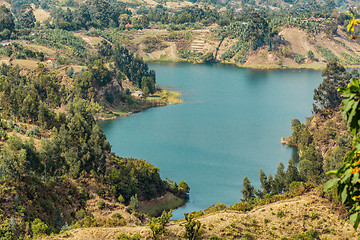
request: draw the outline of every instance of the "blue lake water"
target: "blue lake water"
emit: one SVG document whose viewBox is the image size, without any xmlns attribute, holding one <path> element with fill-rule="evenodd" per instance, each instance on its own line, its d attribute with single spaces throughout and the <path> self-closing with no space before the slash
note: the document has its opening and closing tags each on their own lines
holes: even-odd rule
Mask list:
<svg viewBox="0 0 360 240">
<path fill-rule="evenodd" d="M 308 70 L 257 70 L 243 69 L 232 66 L 219 64 L 197 65 L 181 63 L 150 63 L 150 68 L 156 71 L 158 85 L 164 88 L 180 91 L 184 100 L 182 104 L 149 109 L 125 118 L 102 122 L 100 125 L 112 146 L 112 151 L 120 156 L 144 159 L 159 168 L 162 179 L 167 177 L 178 182 L 183 179 L 191 186 L 189 202 L 184 206 L 173 211 L 174 219 L 183 218 L 183 213 L 206 209 L 210 205 L 221 202 L 227 205 L 237 203 L 241 198 L 242 181 L 246 175 L 255 187 L 259 189 L 259 168 L 263 169 L 265 173 L 274 175 L 280 160 L 287 166 L 288 159 L 294 154 L 292 149 L 280 143 L 281 137 L 291 135 L 291 120 L 297 118 L 304 123 L 306 116 L 311 116 L 313 89 L 317 87 L 322 80 L 320 71 Z"/>
</svg>

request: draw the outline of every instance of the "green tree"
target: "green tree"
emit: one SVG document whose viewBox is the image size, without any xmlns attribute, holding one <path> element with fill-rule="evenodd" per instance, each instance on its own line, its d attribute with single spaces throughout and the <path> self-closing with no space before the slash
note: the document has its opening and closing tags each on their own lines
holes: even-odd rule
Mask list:
<svg viewBox="0 0 360 240">
<path fill-rule="evenodd" d="M 1 5 L 0 8 L 0 33 L 6 29 L 12 32 L 14 31 L 15 27 L 14 18 L 12 14 L 8 8 L 7 9 L 5 5 Z"/>
<path fill-rule="evenodd" d="M 315 100 L 315 104 L 313 104 L 313 109 L 314 113 L 318 113 L 322 108 L 335 110 L 339 107 L 342 99 L 340 93 L 338 93 L 337 89 L 345 86 L 350 82 L 351 74 L 347 72 L 345 68 L 340 64 L 335 61 L 330 61 L 327 65 L 325 69 L 323 70 L 322 75 L 324 78 L 322 82 L 314 91 L 313 99 Z"/>
<path fill-rule="evenodd" d="M 38 218 L 37 218 L 32 222 L 31 227 L 31 229 L 33 233 L 34 238 L 37 238 L 48 234 L 50 230 L 48 226 L 42 221 Z"/>
<path fill-rule="evenodd" d="M 20 7 L 19 12 L 18 20 L 20 25 L 24 28 L 33 28 L 35 25 L 36 19 L 35 17 L 31 6 L 27 4 L 25 4 Z"/>
<path fill-rule="evenodd" d="M 298 64 L 304 61 L 305 60 L 305 56 L 300 54 L 296 54 L 294 59 L 297 64 L 298 62 Z"/>
<path fill-rule="evenodd" d="M 288 167 L 285 173 L 285 189 L 288 189 L 291 183 L 295 181 L 299 181 L 300 179 L 298 170 L 293 159 L 291 157 L 289 160 Z"/>
<path fill-rule="evenodd" d="M 255 197 L 254 192 L 254 188 L 251 184 L 250 180 L 249 180 L 246 175 L 243 180 L 243 189 L 241 191 L 243 195 L 244 200 L 248 202 L 249 201 L 253 199 Z"/>
<path fill-rule="evenodd" d="M 149 96 L 147 95 L 151 94 L 155 93 L 155 83 L 153 79 L 150 77 L 146 76 L 142 78 L 141 84 L 142 90 L 145 96 Z"/>
<path fill-rule="evenodd" d="M 180 193 L 186 195 L 184 194 L 188 194 L 190 190 L 190 188 L 187 183 L 183 180 L 182 179 L 179 183 L 177 188 Z"/>
<path fill-rule="evenodd" d="M 290 139 L 290 145 L 298 146 L 299 143 L 301 138 L 303 127 L 304 129 L 304 125 L 297 119 L 293 119 L 291 122 L 292 132 L 293 130 L 292 135 Z"/>
<path fill-rule="evenodd" d="M 189 240 L 193 240 L 200 239 L 200 237 L 202 233 L 201 225 L 200 221 L 194 221 L 193 218 L 192 214 L 190 214 L 184 213 L 185 219 L 186 220 L 184 237 Z"/>
<path fill-rule="evenodd" d="M 305 180 L 317 183 L 321 182 L 324 176 L 323 165 L 323 159 L 320 150 L 316 148 L 314 143 L 313 143 L 309 145 L 309 146 L 304 152 L 299 163 L 299 166 L 300 174 Z"/>
<path fill-rule="evenodd" d="M 172 211 L 171 209 L 168 213 L 164 210 L 161 215 L 160 217 L 154 218 L 151 219 L 148 225 L 151 230 L 153 235 L 153 239 L 158 239 L 158 236 L 165 233 L 165 227 L 168 222 L 169 224 L 170 219 L 172 216 Z"/>
<path fill-rule="evenodd" d="M 271 175 L 270 174 L 269 177 L 270 178 L 270 176 L 271 176 L 271 179 L 270 179 L 267 178 L 267 177 L 263 170 L 260 167 L 260 181 L 263 194 L 270 194 L 272 190 L 272 177 Z"/>
<path fill-rule="evenodd" d="M 139 209 L 139 202 L 137 194 L 136 194 L 130 198 L 129 207 L 130 209 L 134 211 L 138 211 Z"/>
<path fill-rule="evenodd" d="M 314 54 L 312 50 L 309 50 L 307 53 L 308 60 L 309 59 L 313 61 L 315 58 Z"/>
</svg>

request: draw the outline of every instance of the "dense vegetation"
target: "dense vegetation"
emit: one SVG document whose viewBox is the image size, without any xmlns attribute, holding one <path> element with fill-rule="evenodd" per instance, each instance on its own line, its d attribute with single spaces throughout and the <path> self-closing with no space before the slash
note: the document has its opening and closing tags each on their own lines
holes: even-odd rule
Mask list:
<svg viewBox="0 0 360 240">
<path fill-rule="evenodd" d="M 1 124 L 0 176 L 2 187 L 1 198 L 3 203 L 1 207 L 3 227 L 1 229 L 1 236 L 7 239 L 16 239 L 23 235 L 32 235 L 26 229 L 28 224 L 38 218 L 50 228 L 47 233 L 61 230 L 64 225 L 81 219 L 77 217 L 77 212 L 85 207 L 89 194 L 85 188 L 81 190 L 72 184 L 68 185 L 68 181 L 94 181 L 100 184 L 96 193 L 103 197 L 119 199 L 128 205 L 131 198 L 135 196 L 140 200 L 147 200 L 162 195 L 167 189 L 182 197 L 188 193 L 188 188 L 173 188 L 170 183 L 161 180 L 158 169 L 142 160 L 120 158 L 110 153 L 111 147 L 95 121 L 93 115 L 96 105 L 81 98 L 81 94 L 77 92 L 76 86 L 72 89 L 63 88 L 58 78 L 43 68 L 41 64 L 37 70 L 22 74 L 19 68 L 3 64 L 0 68 Z M 74 191 L 69 196 L 74 198 L 61 203 L 61 207 L 56 203 L 61 195 L 68 195 L 67 191 Z M 53 110 L 62 104 L 67 104 L 67 111 L 57 113 Z M 9 230 L 7 223 L 10 219 L 13 223 L 14 227 L 18 231 Z M 29 202 L 47 201 L 38 208 Z M 26 194 L 25 183 L 27 187 L 35 191 L 31 194 Z M 63 211 L 67 211 L 71 208 L 73 213 L 63 215 Z M 45 191 L 52 191 L 58 189 L 53 194 L 41 193 Z M 85 71 L 83 75 L 91 75 L 91 71 Z M 70 186 L 74 190 L 67 190 Z M 33 189 L 36 187 L 44 189 Z"/>
<path fill-rule="evenodd" d="M 121 158 L 111 153 L 111 147 L 95 120 L 95 116 L 116 106 L 127 106 L 131 111 L 158 104 L 131 97 L 129 89 L 125 90 L 122 86 L 122 81 L 129 81 L 134 89 L 142 90 L 145 96 L 156 92 L 155 74 L 141 58 L 120 44 L 103 41 L 91 52 L 87 51 L 88 47 L 85 41 L 63 28 L 59 29 L 37 29 L 27 30 L 35 27 L 32 10 L 27 4 L 14 9 L 16 18 L 5 6 L 1 6 L 1 37 L 5 39 L 18 37 L 58 50 L 50 68 L 46 66 L 44 52 L 27 48 L 23 42 L 15 41 L 0 47 L 0 54 L 14 59 L 33 60 L 38 63 L 35 69 L 25 69 L 13 64 L 0 66 L 0 203 L 0 239 L 21 239 L 25 237 L 36 237 L 77 227 L 125 225 L 126 221 L 121 216 L 105 222 L 94 217 L 87 209 L 87 201 L 97 196 L 105 200 L 129 205 L 128 210 L 141 219 L 138 202 L 158 197 L 168 191 L 185 200 L 190 189 L 184 181 L 177 183 L 169 180 L 165 181 L 160 178 L 159 169 L 144 160 Z M 98 13 L 93 12 L 92 8 L 113 10 L 115 14 L 120 14 L 124 4 L 113 4 L 112 8 L 105 7 L 106 1 L 83 3 L 92 4 L 90 8 L 85 5 L 78 7 L 86 12 L 76 16 L 89 17 L 86 21 L 82 19 L 83 27 L 106 27 L 98 24 L 114 24 L 109 20 L 99 19 Z M 56 14 L 62 12 L 54 9 L 51 16 L 58 19 L 51 24 L 65 25 Z M 71 64 L 83 64 L 82 70 L 75 72 Z M 102 209 L 108 205 L 101 199 L 98 209 Z"/>
<path fill-rule="evenodd" d="M 40 1 L 28 0 L 9 0 L 11 10 L 4 5 L 0 5 L 0 40 L 5 40 L 0 46 L 0 55 L 8 57 L 10 64 L 0 65 L 0 239 L 20 239 L 24 237 L 35 237 L 76 227 L 125 225 L 126 221 L 117 215 L 110 221 L 102 222 L 86 210 L 88 200 L 99 197 L 98 209 L 104 209 L 107 205 L 104 200 L 127 204 L 128 210 L 142 219 L 139 209 L 139 201 L 151 199 L 163 195 L 167 190 L 185 200 L 190 189 L 185 181 L 161 180 L 159 169 L 143 160 L 119 157 L 111 153 L 111 147 L 96 122 L 94 117 L 104 112 L 111 114 L 115 108 L 121 107 L 124 112 L 137 111 L 157 104 L 131 96 L 131 91 L 141 90 L 145 98 L 156 92 L 156 75 L 136 52 L 143 43 L 143 52 L 150 53 L 168 47 L 162 42 L 167 40 L 175 42 L 181 59 L 197 62 L 231 61 L 244 63 L 251 53 L 261 48 L 276 52 L 301 64 L 307 59 L 315 61 L 314 53 L 310 50 L 307 55 L 293 54 L 279 34 L 283 27 L 298 27 L 314 38 L 318 33 L 324 33 L 329 37 L 337 34 L 338 27 L 345 29 L 349 16 L 335 11 L 336 7 L 344 7 L 344 1 L 287 0 L 241 1 L 238 10 L 234 4 L 217 1 L 191 1 L 199 4 L 179 8 L 167 7 L 161 2 L 153 6 L 104 0 L 68 1 L 61 3 L 51 0 Z M 341 166 L 342 160 L 351 150 L 351 137 L 346 130 L 346 125 L 339 116 L 339 105 L 343 99 L 335 88 L 347 86 L 351 78 L 359 78 L 357 71 L 349 73 L 340 65 L 338 56 L 325 47 L 319 45 L 315 48 L 329 63 L 323 73 L 324 81 L 314 92 L 314 115 L 304 124 L 295 118 L 292 122 L 293 134 L 287 142 L 300 150 L 299 162 L 290 158 L 287 170 L 281 162 L 274 177 L 260 169 L 261 190 L 255 190 L 246 176 L 243 181 L 243 202 L 227 208 L 246 212 L 256 206 L 299 194 L 328 179 L 324 172 Z M 190 43 L 194 36 L 187 30 L 204 28 L 215 25 L 211 32 L 220 45 L 215 52 L 204 53 L 191 49 Z M 134 34 L 150 27 L 166 29 L 170 32 L 167 36 L 146 37 L 140 44 L 128 43 Z M 186 239 L 195 239 L 201 235 L 201 227 L 198 221 L 193 220 L 197 213 L 185 215 Z M 149 224 L 155 238 L 164 231 L 171 214 L 164 212 L 162 216 L 152 219 Z M 342 63 L 355 64 L 360 61 L 349 46 L 340 42 L 350 53 L 343 53 L 344 59 Z M 36 61 L 36 69 L 25 69 L 13 64 L 14 60 Z M 34 12 L 37 8 L 50 12 L 50 17 L 42 22 L 36 21 Z M 218 58 L 217 52 L 224 39 L 234 40 L 234 44 Z M 103 38 L 93 47 L 78 34 Z M 225 205 L 217 204 L 204 211 L 211 212 L 225 209 Z M 49 54 L 43 48 L 49 48 L 55 54 Z M 51 63 L 51 67 L 45 67 L 47 58 Z M 131 86 L 126 88 L 124 82 L 129 82 Z M 215 10 L 220 6 L 225 8 L 221 11 Z"/>
<path fill-rule="evenodd" d="M 352 143 L 357 144 L 358 134 L 358 124 L 356 119 L 358 119 L 357 107 L 358 81 L 359 75 L 357 70 L 353 70 L 350 74 L 345 68 L 335 61 L 331 61 L 321 75 L 325 78 L 318 88 L 314 89 L 314 116 L 308 118 L 306 124 L 301 123 L 298 119 L 293 119 L 291 124 L 293 132 L 291 137 L 286 140 L 288 144 L 298 148 L 299 156 L 297 165 L 293 159 L 289 159 L 287 170 L 284 170 L 284 164 L 280 163 L 278 167 L 274 179 L 270 173 L 268 177 L 260 168 L 260 176 L 261 190 L 255 190 L 247 177 L 244 178 L 242 190 L 244 201 L 252 203 L 256 198 L 266 198 L 287 192 L 296 185 L 307 184 L 315 186 L 323 184 L 330 179 L 325 173 L 336 174 L 339 178 L 331 179 L 325 186 L 325 190 L 329 190 L 330 186 L 338 184 L 337 197 L 333 188 L 328 196 L 337 201 L 341 199 L 342 203 L 348 203 L 350 207 L 354 206 L 351 210 L 353 214 L 351 219 L 355 228 L 359 225 L 357 179 L 358 159 L 357 148 L 352 149 Z M 340 111 L 340 105 L 343 112 L 348 125 L 341 116 Z M 345 94 L 343 95 L 336 89 L 341 89 Z M 351 133 L 347 131 L 347 126 L 350 127 Z M 340 169 L 337 171 L 330 171 L 334 169 Z"/>
</svg>

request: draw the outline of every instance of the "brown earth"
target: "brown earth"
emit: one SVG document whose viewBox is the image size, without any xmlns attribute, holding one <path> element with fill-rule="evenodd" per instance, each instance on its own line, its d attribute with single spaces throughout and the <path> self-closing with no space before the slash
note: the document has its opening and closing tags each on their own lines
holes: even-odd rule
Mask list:
<svg viewBox="0 0 360 240">
<path fill-rule="evenodd" d="M 40 8 L 37 8 L 36 10 L 35 8 L 33 12 L 35 16 L 37 22 L 43 22 L 50 17 L 50 12 L 48 11 L 46 11 Z"/>
<path fill-rule="evenodd" d="M 246 213 L 228 210 L 209 214 L 197 218 L 202 224 L 203 233 L 200 239 L 208 239 L 213 235 L 227 239 L 243 239 L 251 237 L 254 239 L 280 239 L 284 237 L 290 238 L 296 234 L 303 233 L 309 230 L 317 230 L 320 234 L 320 239 L 356 239 L 360 236 L 360 232 L 354 231 L 348 220 L 344 220 L 340 215 L 340 211 L 332 206 L 329 201 L 312 192 L 307 194 L 294 198 L 262 206 Z M 85 240 L 117 239 L 120 234 L 124 234 L 131 236 L 138 234 L 144 239 L 151 239 L 151 231 L 146 225 L 140 226 L 128 224 L 128 226 L 118 227 L 75 229 L 56 236 L 49 237 L 43 239 L 62 239 Z M 183 239 L 185 221 L 182 220 L 169 223 L 166 227 L 166 234 L 159 239 Z"/>
<path fill-rule="evenodd" d="M 298 28 L 284 28 L 279 34 L 284 40 L 284 45 L 280 45 L 279 49 L 286 46 L 290 47 L 290 53 L 291 57 L 284 57 L 279 50 L 268 51 L 267 46 L 258 49 L 250 54 L 243 65 L 237 64 L 242 67 L 255 68 L 302 68 L 323 69 L 326 65 L 326 61 L 321 61 L 325 59 L 316 47 L 318 45 L 322 47 L 327 48 L 340 59 L 344 60 L 343 52 L 355 57 L 360 57 L 360 44 L 348 38 L 347 34 L 339 28 L 338 35 L 330 38 L 324 34 L 313 36 Z M 171 32 L 164 30 L 142 30 L 140 36 L 135 37 L 132 41 L 140 46 L 139 54 L 146 60 L 156 60 L 179 61 L 183 60 L 178 56 L 178 44 L 172 41 L 166 40 L 166 38 Z M 205 54 L 209 52 L 215 53 L 220 41 L 216 39 L 211 29 L 219 27 L 215 24 L 204 29 L 195 29 L 189 30 L 191 37 L 189 50 L 201 52 Z M 148 54 L 141 50 L 144 46 L 140 42 L 148 36 L 161 38 L 163 43 L 168 46 L 164 49 L 155 51 Z M 225 38 L 218 50 L 217 59 L 229 49 L 233 45 L 238 41 L 235 39 Z M 304 62 L 299 64 L 294 61 L 294 55 L 299 54 L 305 56 Z M 315 57 L 314 61 L 307 58 L 307 53 L 310 49 L 313 52 Z M 234 58 L 224 63 L 235 63 Z"/>
</svg>

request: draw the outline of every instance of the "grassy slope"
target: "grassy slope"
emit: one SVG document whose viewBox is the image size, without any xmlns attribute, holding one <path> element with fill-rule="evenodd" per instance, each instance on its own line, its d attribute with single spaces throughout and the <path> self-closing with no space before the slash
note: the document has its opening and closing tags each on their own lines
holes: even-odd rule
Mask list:
<svg viewBox="0 0 360 240">
<path fill-rule="evenodd" d="M 227 239 L 244 239 L 251 236 L 255 239 L 280 239 L 283 237 L 291 238 L 296 234 L 302 233 L 313 229 L 319 231 L 321 239 L 327 238 L 328 239 L 357 239 L 360 233 L 353 230 L 350 224 L 340 216 L 340 211 L 329 203 L 329 201 L 312 192 L 301 196 L 262 206 L 246 213 L 229 210 L 205 215 L 197 219 L 202 223 L 203 233 L 201 239 L 208 239 L 213 235 Z M 48 239 L 74 239 L 78 240 L 107 239 L 116 239 L 122 233 L 129 235 L 141 234 L 141 239 L 150 239 L 151 233 L 150 229 L 145 225 L 139 226 L 133 225 L 129 225 L 124 227 L 76 229 L 67 232 L 58 236 L 45 238 Z M 166 228 L 166 232 L 162 239 L 183 239 L 184 227 L 184 221 L 171 222 Z"/>
</svg>

